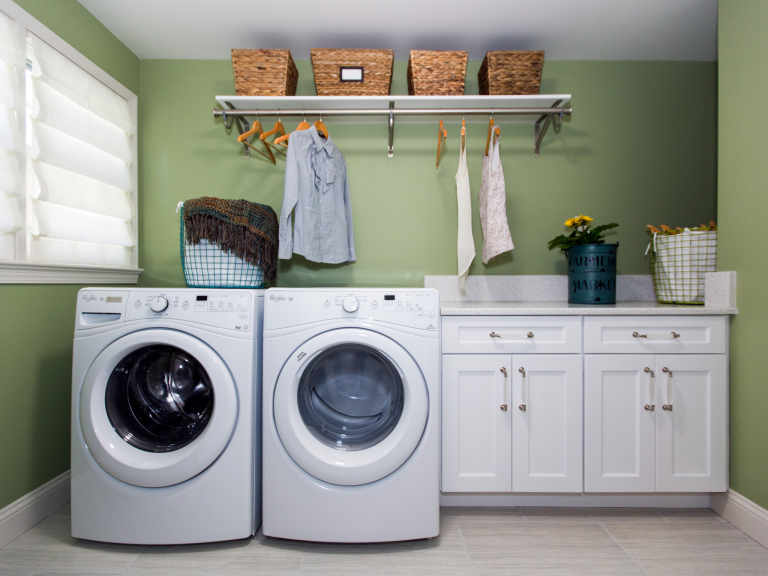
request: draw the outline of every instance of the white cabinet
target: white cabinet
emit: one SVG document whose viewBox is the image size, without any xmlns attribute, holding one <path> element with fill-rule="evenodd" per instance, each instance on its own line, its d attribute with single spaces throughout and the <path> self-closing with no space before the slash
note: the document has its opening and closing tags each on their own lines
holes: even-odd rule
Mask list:
<svg viewBox="0 0 768 576">
<path fill-rule="evenodd" d="M 512 491 L 517 492 L 582 492 L 582 355 L 514 355 L 512 365 L 513 384 L 512 405 Z"/>
<path fill-rule="evenodd" d="M 727 490 L 727 357 L 722 354 L 675 354 L 663 355 L 641 354 L 589 355 L 585 355 L 585 492 L 719 492 Z"/>
<path fill-rule="evenodd" d="M 590 493 L 719 492 L 727 490 L 727 318 L 723 316 L 505 316 L 445 317 L 442 322 L 442 492 Z"/>
<path fill-rule="evenodd" d="M 496 354 L 492 355 L 444 355 L 442 380 L 442 492 L 510 492 L 512 488 L 512 448 L 510 392 L 511 355 Z"/>
<path fill-rule="evenodd" d="M 662 409 L 656 412 L 656 492 L 725 492 L 727 488 L 727 366 L 725 355 L 658 355 L 656 359 L 657 373 L 657 397 Z"/>
<path fill-rule="evenodd" d="M 448 492 L 582 492 L 582 368 L 580 355 L 463 355 L 443 355 L 442 424 L 442 491 Z"/>
</svg>

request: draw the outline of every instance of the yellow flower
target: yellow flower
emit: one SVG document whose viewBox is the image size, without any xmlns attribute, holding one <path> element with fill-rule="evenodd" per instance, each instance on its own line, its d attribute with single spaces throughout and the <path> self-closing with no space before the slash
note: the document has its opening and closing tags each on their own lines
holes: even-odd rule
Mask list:
<svg viewBox="0 0 768 576">
<path fill-rule="evenodd" d="M 566 221 L 565 224 L 566 227 L 573 227 L 575 223 L 576 218 L 571 218 Z"/>
<path fill-rule="evenodd" d="M 577 224 L 580 225 L 588 224 L 594 220 L 590 217 L 585 215 L 580 215 L 576 218 L 575 219 Z"/>
</svg>

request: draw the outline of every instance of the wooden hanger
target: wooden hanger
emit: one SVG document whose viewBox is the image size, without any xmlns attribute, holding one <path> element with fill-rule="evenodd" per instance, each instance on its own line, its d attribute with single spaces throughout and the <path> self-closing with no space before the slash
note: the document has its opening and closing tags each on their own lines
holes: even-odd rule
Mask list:
<svg viewBox="0 0 768 576">
<path fill-rule="evenodd" d="M 309 129 L 310 125 L 306 121 L 305 117 L 303 120 L 297 127 L 294 131 L 299 131 Z M 274 140 L 274 144 L 280 144 L 284 141 L 289 140 L 290 134 L 286 134 L 281 136 Z"/>
<path fill-rule="evenodd" d="M 263 132 L 262 126 L 258 118 L 253 124 L 251 129 L 238 136 L 238 141 L 244 144 L 268 160 L 273 164 L 277 163 L 269 147 L 265 145 L 266 154 L 248 142 L 249 137 L 255 134 L 262 134 Z"/>
<path fill-rule="evenodd" d="M 439 166 L 439 164 L 441 153 L 444 147 L 444 142 L 447 137 L 447 131 L 444 127 L 442 117 L 439 122 L 438 137 L 438 142 L 436 164 L 436 170 Z"/>
<path fill-rule="evenodd" d="M 318 121 L 316 121 L 314 125 L 318 132 L 323 135 L 326 139 L 329 137 L 329 133 L 327 128 L 325 124 L 323 123 L 322 118 L 321 116 Z"/>
<path fill-rule="evenodd" d="M 276 145 L 268 141 L 267 138 L 278 132 L 282 136 L 286 135 L 286 132 L 284 126 L 281 121 L 280 116 L 278 116 L 278 120 L 272 130 L 265 132 L 260 135 L 260 138 L 264 143 L 267 147 L 274 147 L 276 151 L 277 151 L 285 156 L 285 152 L 279 148 L 287 148 L 287 144 L 282 144 Z"/>
<path fill-rule="evenodd" d="M 487 136 L 487 141 L 485 149 L 485 156 L 488 156 L 489 148 L 491 141 L 492 133 L 494 125 L 494 123 L 492 115 L 491 116 L 489 120 Z"/>
</svg>

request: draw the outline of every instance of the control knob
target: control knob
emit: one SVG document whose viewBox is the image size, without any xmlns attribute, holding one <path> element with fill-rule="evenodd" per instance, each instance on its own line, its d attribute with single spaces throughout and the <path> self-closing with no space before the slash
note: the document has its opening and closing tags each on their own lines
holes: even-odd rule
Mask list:
<svg viewBox="0 0 768 576">
<path fill-rule="evenodd" d="M 168 308 L 169 304 L 168 300 L 162 296 L 156 296 L 151 300 L 150 304 L 150 308 L 153 312 L 158 313 L 164 312 Z"/>
<path fill-rule="evenodd" d="M 353 296 L 349 296 L 343 300 L 342 306 L 345 311 L 351 313 L 357 311 L 359 307 L 359 302 L 357 298 Z"/>
</svg>

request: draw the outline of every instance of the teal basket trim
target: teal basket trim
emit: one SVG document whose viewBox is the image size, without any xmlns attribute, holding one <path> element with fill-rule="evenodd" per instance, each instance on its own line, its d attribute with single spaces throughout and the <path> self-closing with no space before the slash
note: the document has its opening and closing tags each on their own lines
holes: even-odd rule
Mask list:
<svg viewBox="0 0 768 576">
<path fill-rule="evenodd" d="M 255 266 L 203 239 L 197 245 L 187 244 L 185 236 L 185 230 L 182 205 L 180 212 L 180 249 L 182 266 L 187 286 L 193 288 L 264 288 L 264 275 L 261 266 Z"/>
</svg>

